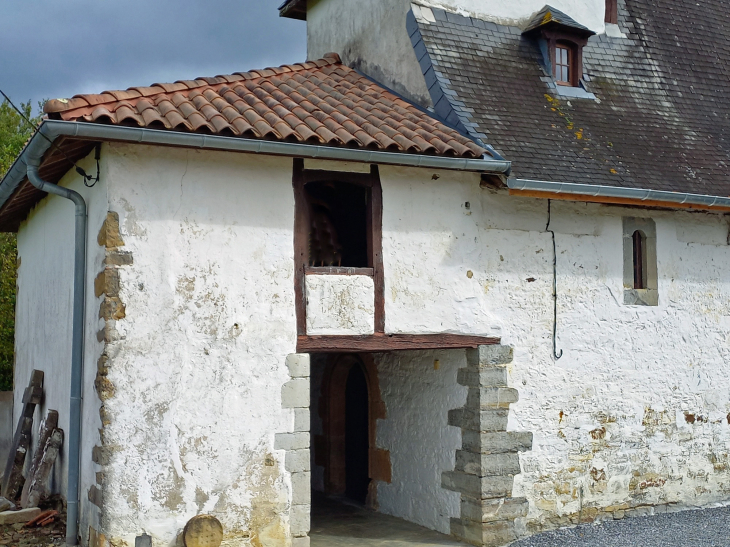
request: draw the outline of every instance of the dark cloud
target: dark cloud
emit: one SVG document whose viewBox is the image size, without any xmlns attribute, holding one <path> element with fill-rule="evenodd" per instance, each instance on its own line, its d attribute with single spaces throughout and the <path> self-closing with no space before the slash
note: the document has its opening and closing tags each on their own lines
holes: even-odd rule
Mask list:
<svg viewBox="0 0 730 547">
<path fill-rule="evenodd" d="M 278 18 L 277 8 L 282 0 L 3 0 L 0 4 L 0 87 L 16 101 L 69 97 L 78 93 L 89 93 L 227 73 L 303 61 L 306 56 L 306 26 L 304 22 Z"/>
</svg>

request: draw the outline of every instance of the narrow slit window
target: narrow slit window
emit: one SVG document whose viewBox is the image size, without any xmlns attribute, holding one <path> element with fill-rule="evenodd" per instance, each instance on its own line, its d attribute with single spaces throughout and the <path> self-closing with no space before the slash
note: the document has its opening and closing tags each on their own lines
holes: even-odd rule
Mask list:
<svg viewBox="0 0 730 547">
<path fill-rule="evenodd" d="M 572 85 L 571 75 L 572 55 L 573 53 L 571 48 L 565 45 L 557 44 L 555 48 L 555 59 L 554 76 L 557 83 L 561 85 Z"/>
<path fill-rule="evenodd" d="M 309 223 L 308 246 L 308 266 L 313 267 L 338 267 L 361 268 L 373 267 L 369 264 L 368 241 L 368 225 L 367 218 L 370 189 L 359 185 L 337 181 L 307 182 L 305 190 L 307 200 Z"/>
<path fill-rule="evenodd" d="M 642 232 L 638 230 L 633 233 L 633 259 L 634 281 L 634 289 L 646 289 L 646 238 Z"/>
</svg>

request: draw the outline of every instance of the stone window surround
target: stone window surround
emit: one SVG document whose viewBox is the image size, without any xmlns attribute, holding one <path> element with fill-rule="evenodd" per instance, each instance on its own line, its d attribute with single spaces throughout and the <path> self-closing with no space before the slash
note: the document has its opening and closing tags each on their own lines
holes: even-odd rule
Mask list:
<svg viewBox="0 0 730 547">
<path fill-rule="evenodd" d="M 656 245 L 657 241 L 656 232 L 656 226 L 654 220 L 650 218 L 623 217 L 622 221 L 623 227 L 623 269 L 624 305 L 657 306 L 659 298 L 658 289 L 657 254 Z M 645 242 L 646 267 L 645 271 L 646 279 L 646 289 L 634 289 L 633 240 L 633 234 L 639 230 L 645 237 Z"/>
</svg>

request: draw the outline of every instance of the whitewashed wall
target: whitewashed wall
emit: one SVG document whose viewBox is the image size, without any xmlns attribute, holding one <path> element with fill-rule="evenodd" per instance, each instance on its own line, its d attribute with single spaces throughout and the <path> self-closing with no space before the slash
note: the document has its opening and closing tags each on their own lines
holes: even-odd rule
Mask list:
<svg viewBox="0 0 730 547">
<path fill-rule="evenodd" d="M 172 545 L 188 519 L 202 512 L 216 515 L 222 522 L 229 542 L 247 544 L 246 533 L 254 545 L 287 545 L 290 479 L 284 469 L 283 452 L 274 451 L 274 434 L 293 428 L 293 411 L 281 411 L 281 387 L 289 379 L 284 357 L 295 352 L 296 335 L 293 269 L 293 219 L 292 162 L 278 158 L 138 146 L 114 145 L 110 147 L 110 208 L 119 213 L 122 237 L 135 262 L 120 269 L 121 299 L 126 305 L 126 318 L 116 323 L 120 338 L 110 345 L 110 377 L 117 394 L 105 403 L 113 418 L 104 435 L 114 450 L 108 473 L 104 529 L 108 538 L 133 544 L 135 536 L 146 531 L 157 545 Z"/>
<path fill-rule="evenodd" d="M 730 339 L 728 222 L 718 215 L 651 211 L 553 202 L 552 223 L 558 248 L 558 347 L 566 352 L 560 361 L 552 358 L 552 249 L 545 201 L 518 198 L 480 189 L 477 175 L 381 166 L 387 332 L 397 333 L 451 332 L 499 336 L 516 350 L 510 380 L 522 395 L 512 412 L 510 428 L 535 433 L 534 449 L 524 455 L 514 494 L 531 500 L 526 530 L 563 524 L 578 511 L 582 488 L 583 514 L 655 504 L 700 505 L 730 500 L 730 387 L 727 343 Z M 105 444 L 112 448 L 104 501 L 108 517 L 101 527 L 112 538 L 131 543 L 144 530 L 160 545 L 170 545 L 188 518 L 203 511 L 222 519 L 230 538 L 248 533 L 285 546 L 290 482 L 273 442 L 275 433 L 292 429 L 293 413 L 281 410 L 281 386 L 288 378 L 284 357 L 295 350 L 296 335 L 293 290 L 293 199 L 290 162 L 263 157 L 112 144 L 104 148 L 101 184 L 88 191 L 73 177 L 63 183 L 82 191 L 90 203 L 89 292 L 104 253 L 95 240 L 107 209 L 119 212 L 123 239 L 135 262 L 119 270 L 127 317 L 117 322 L 118 337 L 109 347 L 110 379 L 117 391 L 106 403 L 112 420 L 105 430 Z M 393 483 L 378 488 L 382 510 L 443 531 L 456 497 L 438 488 L 437 473 L 450 468 L 459 430 L 446 426 L 446 410 L 462 406 L 463 389 L 455 383 L 458 351 L 379 355 L 379 378 L 389 417 L 378 424 L 378 446 L 391 451 Z M 67 429 L 70 324 L 73 208 L 56 197 L 41 202 L 21 228 L 16 384 L 25 384 L 32 366 L 46 369 L 47 408 L 57 408 Z M 623 306 L 622 216 L 650 216 L 656 221 L 659 282 L 659 307 Z M 88 297 L 83 455 L 98 443 L 98 399 L 93 391 L 94 365 L 102 347 L 97 340 L 99 299 Z M 94 482 L 95 466 L 84 464 L 82 493 Z M 95 513 L 84 499 L 84 524 L 94 523 Z M 429 440 L 429 458 L 413 459 Z M 62 490 L 60 465 L 56 485 Z"/>
<path fill-rule="evenodd" d="M 354 67 L 401 94 L 425 106 L 431 106 L 431 100 L 406 29 L 406 16 L 410 8 L 410 0 L 368 0 L 366 10 L 358 1 L 324 0 L 309 0 L 307 14 L 307 46 L 309 59 L 317 59 L 330 52 L 338 53 L 346 65 Z M 386 35 L 388 39 L 372 39 Z"/>
<path fill-rule="evenodd" d="M 365 335 L 374 333 L 374 282 L 372 277 L 359 275 L 307 275 L 305 280 L 306 294 L 307 335 Z"/>
<path fill-rule="evenodd" d="M 441 489 L 441 474 L 454 468 L 456 450 L 461 447 L 461 429 L 447 425 L 448 410 L 465 405 L 467 390 L 456 383 L 458 369 L 465 367 L 465 354 L 463 350 L 442 351 L 414 351 L 379 354 L 375 357 L 382 397 L 387 409 L 387 418 L 377 422 L 377 447 L 391 451 L 392 482 L 378 484 L 378 503 L 380 511 L 411 521 L 446 534 L 450 533 L 450 518 L 460 516 L 460 494 Z"/>
<path fill-rule="evenodd" d="M 387 332 L 458 332 L 501 336 L 503 343 L 515 346 L 515 361 L 510 367 L 512 385 L 520 390 L 520 402 L 512 406 L 510 429 L 534 432 L 534 450 L 522 456 L 523 473 L 517 477 L 514 495 L 527 497 L 531 503 L 527 526 L 531 529 L 567 524 L 567 517 L 578 512 L 581 486 L 585 515 L 600 507 L 616 511 L 645 504 L 678 504 L 686 507 L 730 500 L 730 355 L 727 348 L 730 332 L 728 223 L 721 215 L 656 211 L 553 202 L 551 227 L 556 231 L 558 284 L 558 348 L 566 352 L 560 361 L 552 358 L 552 243 L 546 231 L 547 201 L 512 197 L 480 189 L 477 176 L 381 166 L 384 209 L 383 225 Z M 623 306 L 622 216 L 649 216 L 656 221 L 658 246 L 659 307 Z"/>
<path fill-rule="evenodd" d="M 33 443 L 37 443 L 37 427 L 50 408 L 59 411 L 59 426 L 68 436 L 69 420 L 74 252 L 75 209 L 72 202 L 57 196 L 49 196 L 40 201 L 20 227 L 18 234 L 18 254 L 20 263 L 16 309 L 15 370 L 15 424 L 20 414 L 23 392 L 33 369 L 44 370 L 44 402 L 36 408 Z M 100 299 L 94 297 L 94 279 L 102 267 L 104 252 L 95 240 L 107 213 L 107 188 L 108 174 L 105 158 L 102 154 L 100 181 L 92 188 L 87 188 L 75 171 L 66 175 L 59 184 L 80 193 L 86 199 L 88 211 L 86 308 L 86 335 L 85 339 L 80 498 L 81 532 L 96 521 L 99 513 L 86 497 L 87 490 L 95 481 L 96 466 L 91 462 L 92 447 L 98 443 L 100 422 L 98 411 L 99 405 L 94 388 L 97 360 L 103 348 L 95 335 L 101 324 L 98 319 Z M 65 438 L 59 458 L 55 465 L 52 480 L 52 492 L 65 495 L 67 484 L 67 463 L 68 438 Z M 89 173 L 95 173 L 96 166 L 92 153 L 78 164 Z"/>
</svg>

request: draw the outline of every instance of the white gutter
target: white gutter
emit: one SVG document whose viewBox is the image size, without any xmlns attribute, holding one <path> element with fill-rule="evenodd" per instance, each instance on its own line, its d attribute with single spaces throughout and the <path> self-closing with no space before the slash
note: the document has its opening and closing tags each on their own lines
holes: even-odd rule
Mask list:
<svg viewBox="0 0 730 547">
<path fill-rule="evenodd" d="M 730 198 L 707 195 L 664 191 L 595 185 L 518 179 L 508 179 L 507 183 L 509 190 L 539 192 L 564 196 L 577 195 L 590 196 L 598 198 L 614 198 L 627 199 L 639 202 L 646 201 L 656 201 L 671 204 L 694 206 L 706 208 L 717 207 L 725 207 L 730 208 Z"/>
<path fill-rule="evenodd" d="M 0 184 L 0 208 L 27 176 L 28 155 L 31 150 L 36 158 L 42 156 L 58 137 L 65 136 L 95 141 L 114 141 L 143 144 L 173 146 L 212 150 L 242 152 L 282 156 L 311 158 L 388 165 L 393 165 L 496 174 L 508 174 L 512 163 L 508 161 L 484 158 L 474 159 L 364 150 L 304 144 L 177 132 L 171 131 L 96 124 L 84 122 L 45 120 L 39 128 Z"/>
</svg>

